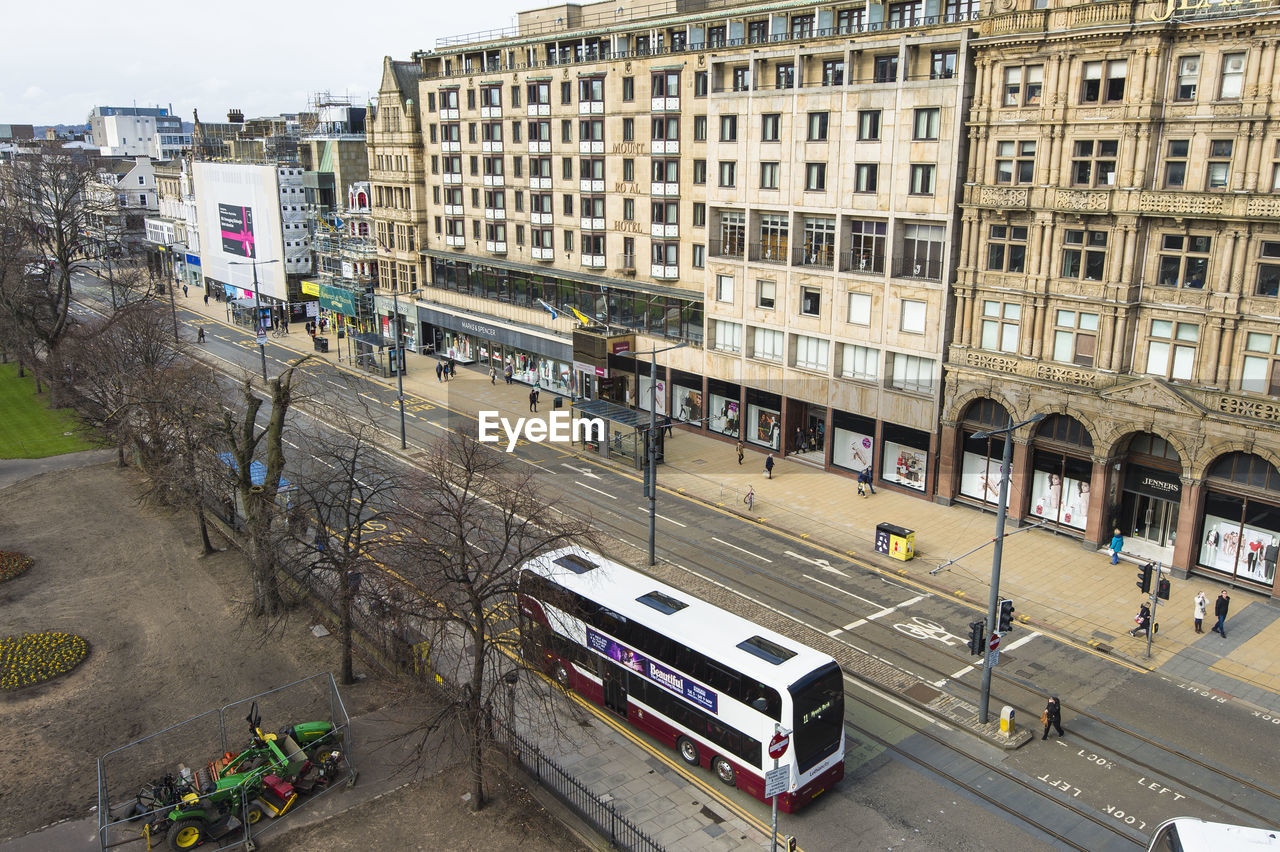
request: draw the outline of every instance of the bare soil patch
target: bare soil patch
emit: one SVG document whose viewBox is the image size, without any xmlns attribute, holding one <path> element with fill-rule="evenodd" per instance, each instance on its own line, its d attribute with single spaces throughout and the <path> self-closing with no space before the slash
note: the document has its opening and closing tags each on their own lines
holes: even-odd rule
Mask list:
<svg viewBox="0 0 1280 852">
<path fill-rule="evenodd" d="M 0 839 L 18 836 L 55 821 L 87 817 L 97 802 L 95 760 L 103 753 L 220 706 L 337 667 L 337 641 L 312 637 L 305 613 L 290 619 L 284 633 L 263 642 L 252 624 L 243 623 L 238 600 L 248 577 L 241 555 L 233 549 L 202 558 L 194 523 L 187 514 L 174 515 L 137 503 L 137 475 L 108 464 L 42 474 L 0 491 L 0 548 L 25 552 L 36 560 L 32 570 L 0 585 L 0 635 L 47 629 L 75 632 L 87 639 L 92 651 L 75 671 L 54 681 L 0 696 L 0 714 L 11 734 L 0 754 Z M 576 848 L 566 832 L 511 783 L 495 785 L 495 804 L 471 816 L 461 802 L 465 773 L 445 772 L 325 821 L 323 848 L 360 848 L 383 837 L 392 849 L 430 848 L 424 824 L 437 825 L 452 848 Z M 394 691 L 372 676 L 341 691 L 349 713 L 354 717 L 390 702 Z M 115 803 L 129 796 L 127 766 L 109 775 Z M 281 727 L 302 718 L 280 718 L 292 709 L 278 700 L 266 727 Z M 321 848 L 315 844 L 287 845 L 287 834 L 271 835 L 271 848 Z M 350 837 L 350 846 L 335 845 L 339 836 Z"/>
</svg>

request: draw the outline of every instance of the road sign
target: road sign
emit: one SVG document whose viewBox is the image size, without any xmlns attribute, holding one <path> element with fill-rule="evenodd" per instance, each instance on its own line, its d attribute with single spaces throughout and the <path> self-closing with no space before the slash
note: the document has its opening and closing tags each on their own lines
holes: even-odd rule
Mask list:
<svg viewBox="0 0 1280 852">
<path fill-rule="evenodd" d="M 989 639 L 988 644 L 989 651 L 994 652 L 998 649 L 1000 642 L 1000 635 L 996 633 L 992 633 Z"/>
<path fill-rule="evenodd" d="M 256 341 L 257 345 L 265 345 L 267 341 L 266 333 L 260 330 L 256 337 Z"/>
<path fill-rule="evenodd" d="M 999 650 L 993 650 L 988 653 L 987 663 L 988 667 L 994 668 L 998 664 L 999 654 Z"/>
<path fill-rule="evenodd" d="M 770 757 L 776 760 L 781 758 L 785 753 L 789 745 L 789 734 L 775 733 L 768 746 L 768 753 Z"/>
<path fill-rule="evenodd" d="M 782 766 L 777 768 L 767 770 L 765 776 L 765 798 L 771 798 L 786 792 L 789 784 L 790 766 Z"/>
</svg>

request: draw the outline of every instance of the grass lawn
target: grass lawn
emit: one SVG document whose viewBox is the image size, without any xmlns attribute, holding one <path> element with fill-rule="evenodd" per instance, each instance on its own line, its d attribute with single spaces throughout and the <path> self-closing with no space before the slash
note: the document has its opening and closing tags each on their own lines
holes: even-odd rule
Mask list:
<svg viewBox="0 0 1280 852">
<path fill-rule="evenodd" d="M 29 373 L 25 378 L 19 378 L 16 363 L 0 364 L 0 459 L 29 458 L 40 458 L 95 448 L 82 438 L 79 425 L 71 412 L 63 410 L 50 410 L 46 405 L 48 394 L 35 395 L 34 382 Z"/>
</svg>

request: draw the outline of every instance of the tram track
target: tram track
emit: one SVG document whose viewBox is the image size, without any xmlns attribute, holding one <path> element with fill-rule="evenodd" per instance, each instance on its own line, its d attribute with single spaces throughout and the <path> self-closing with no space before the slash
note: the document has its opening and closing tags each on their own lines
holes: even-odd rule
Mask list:
<svg viewBox="0 0 1280 852">
<path fill-rule="evenodd" d="M 975 665 L 972 657 L 949 653 L 941 644 L 894 629 L 893 625 L 876 620 L 865 620 L 859 625 L 864 647 L 826 632 L 839 632 L 839 623 L 814 623 L 813 609 L 795 603 L 806 598 L 838 610 L 848 602 L 773 569 L 727 559 L 724 553 L 707 552 L 705 541 L 686 532 L 664 532 L 664 538 L 707 553 L 696 571 L 676 564 L 677 568 L 705 581 L 710 581 L 759 606 L 766 607 L 809 630 L 827 634 L 828 639 L 862 653 L 869 653 L 927 683 L 946 682 L 948 694 L 976 702 L 977 688 L 951 679 L 956 669 Z M 1165 779 L 1205 803 L 1260 824 L 1270 824 L 1280 805 L 1280 794 L 1247 777 L 1228 770 L 1087 710 L 1076 710 L 1074 716 L 1126 740 L 1122 743 L 1108 742 L 1105 737 L 1082 733 L 1079 726 L 1073 727 L 1073 740 L 1146 777 Z M 1002 687 L 1002 700 L 1027 718 L 1035 718 L 1049 694 L 997 670 L 993 672 L 993 680 Z M 1228 781 L 1234 792 L 1241 787 L 1266 801 L 1266 807 L 1245 805 L 1193 779 L 1199 773 L 1209 773 L 1216 786 Z M 618 521 L 596 514 L 595 524 L 611 528 L 618 537 L 628 541 L 638 533 L 621 514 Z M 1136 756 L 1137 746 L 1146 746 L 1187 767 L 1187 772 L 1160 766 Z M 871 566 L 845 556 L 845 563 L 832 566 L 879 573 Z M 904 638 L 925 654 L 907 655 L 900 650 Z M 909 671 L 889 658 L 908 658 L 912 667 Z M 739 575 L 735 576 L 714 566 L 721 561 Z M 778 588 L 786 589 L 791 599 L 780 596 Z M 873 684 L 853 673 L 858 682 Z"/>
</svg>

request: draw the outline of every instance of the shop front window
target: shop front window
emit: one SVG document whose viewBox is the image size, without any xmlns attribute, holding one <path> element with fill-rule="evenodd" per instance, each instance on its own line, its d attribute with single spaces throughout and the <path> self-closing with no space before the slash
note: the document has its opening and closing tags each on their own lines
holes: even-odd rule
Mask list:
<svg viewBox="0 0 1280 852">
<path fill-rule="evenodd" d="M 1277 553 L 1280 548 L 1280 474 L 1274 466 L 1259 456 L 1242 453 L 1230 453 L 1212 464 L 1208 475 L 1205 513 L 1198 554 L 1198 563 L 1202 566 L 1270 587 L 1274 586 Z"/>
</svg>

